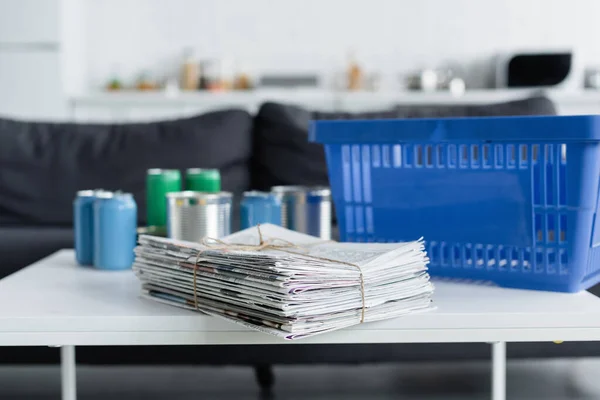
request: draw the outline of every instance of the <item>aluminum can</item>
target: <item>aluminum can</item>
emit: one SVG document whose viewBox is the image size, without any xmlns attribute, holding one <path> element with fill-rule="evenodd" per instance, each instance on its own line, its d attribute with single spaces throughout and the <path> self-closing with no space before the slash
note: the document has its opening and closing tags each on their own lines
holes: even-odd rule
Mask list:
<svg viewBox="0 0 600 400">
<path fill-rule="evenodd" d="M 217 193 L 221 191 L 221 178 L 219 170 L 215 169 L 190 168 L 186 170 L 185 181 L 185 191 L 195 191 Z"/>
<path fill-rule="evenodd" d="M 251 227 L 264 223 L 269 223 L 277 225 L 281 225 L 282 217 L 282 209 L 281 200 L 278 196 L 271 193 L 258 191 L 249 191 L 244 193 L 240 206 L 241 229 L 245 229 Z"/>
<path fill-rule="evenodd" d="M 166 223 L 166 194 L 170 192 L 179 192 L 181 189 L 181 175 L 179 170 L 167 169 L 151 169 L 147 170 L 146 187 L 147 226 L 165 227 Z"/>
<path fill-rule="evenodd" d="M 96 195 L 96 190 L 83 190 L 77 192 L 73 205 L 74 237 L 74 244 L 76 257 L 76 261 L 81 265 L 93 265 L 93 205 Z"/>
<path fill-rule="evenodd" d="M 306 186 L 276 186 L 272 188 L 272 193 L 278 196 L 282 202 L 282 226 L 289 229 L 304 233 L 331 241 L 332 208 L 331 197 L 331 190 L 327 187 L 318 186 L 314 187 Z"/>
<path fill-rule="evenodd" d="M 128 193 L 99 192 L 96 196 L 94 203 L 94 267 L 107 270 L 119 270 L 131 268 L 134 260 L 134 251 L 137 235 L 137 206 L 132 195 Z"/>
<path fill-rule="evenodd" d="M 167 231 L 168 237 L 180 240 L 198 242 L 205 237 L 220 238 L 229 235 L 231 231 L 232 194 L 228 192 L 210 193 L 191 191 L 167 193 Z"/>
</svg>

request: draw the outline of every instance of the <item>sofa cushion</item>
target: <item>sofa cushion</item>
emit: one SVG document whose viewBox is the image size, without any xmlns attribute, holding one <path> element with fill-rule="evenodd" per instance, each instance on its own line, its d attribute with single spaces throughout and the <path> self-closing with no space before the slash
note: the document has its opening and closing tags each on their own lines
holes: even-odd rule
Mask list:
<svg viewBox="0 0 600 400">
<path fill-rule="evenodd" d="M 252 143 L 252 118 L 247 112 L 240 110 L 225 110 L 184 119 L 149 123 L 115 124 L 41 123 L 0 119 L 0 224 L 37 224 L 68 226 L 72 224 L 72 202 L 77 190 L 96 188 L 132 192 L 137 203 L 140 222 L 144 223 L 146 216 L 145 185 L 146 170 L 150 168 L 163 168 L 184 169 L 194 167 L 220 168 L 223 190 L 241 192 L 249 187 L 249 165 Z"/>
<path fill-rule="evenodd" d="M 416 118 L 472 116 L 544 115 L 555 115 L 556 111 L 553 102 L 542 95 L 530 98 L 491 105 L 402 105 L 389 110 L 371 113 L 313 112 L 294 106 L 275 103 L 265 103 L 260 109 L 255 119 L 254 130 L 253 171 L 252 181 L 255 188 L 265 190 L 276 185 L 328 185 L 327 167 L 322 145 L 308 142 L 308 128 L 311 120 L 328 119 L 359 119 Z"/>
<path fill-rule="evenodd" d="M 12 227 L 0 227 L 0 279 L 24 267 L 61 249 L 73 247 L 73 231 L 71 227 L 31 226 L 16 226 Z"/>
<path fill-rule="evenodd" d="M 327 168 L 322 144 L 308 142 L 308 128 L 311 120 L 324 119 L 358 119 L 393 118 L 399 115 L 396 111 L 390 110 L 379 112 L 350 114 L 350 113 L 312 112 L 296 106 L 273 103 L 264 103 L 255 118 L 254 131 L 254 136 L 252 180 L 253 187 L 260 190 L 267 190 L 276 185 L 328 185 Z"/>
</svg>

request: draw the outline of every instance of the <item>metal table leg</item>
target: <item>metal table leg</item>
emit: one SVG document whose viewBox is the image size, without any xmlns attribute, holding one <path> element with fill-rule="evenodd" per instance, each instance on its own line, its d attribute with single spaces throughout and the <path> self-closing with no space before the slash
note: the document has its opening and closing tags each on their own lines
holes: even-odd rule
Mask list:
<svg viewBox="0 0 600 400">
<path fill-rule="evenodd" d="M 62 400 L 76 400 L 76 373 L 75 350 L 75 346 L 61 346 L 61 367 L 62 389 Z"/>
<path fill-rule="evenodd" d="M 492 400 L 506 400 L 506 342 L 496 342 L 492 344 Z"/>
</svg>

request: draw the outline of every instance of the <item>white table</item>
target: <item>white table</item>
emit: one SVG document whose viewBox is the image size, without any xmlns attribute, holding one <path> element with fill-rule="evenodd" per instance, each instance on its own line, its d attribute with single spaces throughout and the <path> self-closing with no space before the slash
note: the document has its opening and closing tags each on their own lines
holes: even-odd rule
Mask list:
<svg viewBox="0 0 600 400">
<path fill-rule="evenodd" d="M 73 250 L 62 250 L 0 281 L 0 346 L 60 346 L 61 350 L 63 400 L 74 400 L 76 396 L 75 373 L 75 345 L 152 345 L 265 344 L 322 343 L 333 344 L 346 343 L 492 342 L 492 399 L 505 400 L 506 342 L 547 341 L 600 341 L 600 299 L 586 292 L 575 295 L 517 290 L 444 282 L 436 283 L 435 300 L 437 311 L 385 321 L 367 324 L 294 342 L 289 342 L 215 318 L 153 302 L 139 297 L 139 283 L 131 271 L 107 272 L 76 266 Z"/>
</svg>

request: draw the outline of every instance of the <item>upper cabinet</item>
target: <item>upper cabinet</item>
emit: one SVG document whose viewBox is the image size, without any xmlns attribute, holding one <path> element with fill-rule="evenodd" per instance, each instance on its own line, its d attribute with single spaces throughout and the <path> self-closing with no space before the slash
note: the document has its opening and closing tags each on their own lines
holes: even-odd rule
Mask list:
<svg viewBox="0 0 600 400">
<path fill-rule="evenodd" d="M 0 0 L 0 46 L 24 45 L 35 44 L 53 45 L 60 43 L 60 0 Z"/>
</svg>

